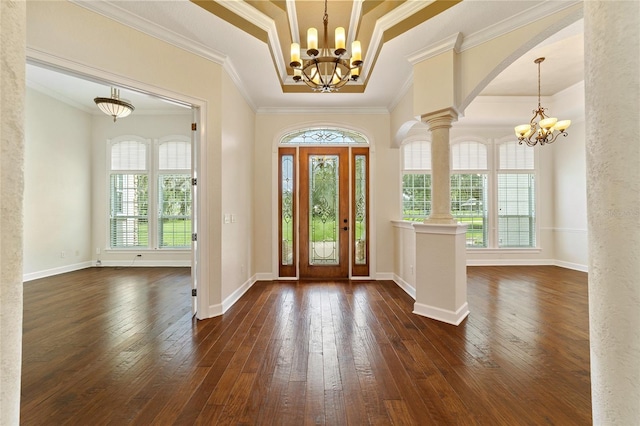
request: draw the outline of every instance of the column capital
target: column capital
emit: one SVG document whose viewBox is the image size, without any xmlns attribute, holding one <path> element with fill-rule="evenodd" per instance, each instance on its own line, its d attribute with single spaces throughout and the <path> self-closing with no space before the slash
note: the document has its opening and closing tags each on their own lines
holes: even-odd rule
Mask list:
<svg viewBox="0 0 640 426">
<path fill-rule="evenodd" d="M 441 128 L 448 128 L 452 127 L 453 122 L 457 121 L 458 116 L 458 112 L 453 108 L 446 108 L 444 109 L 421 115 L 421 121 L 426 123 L 431 131 Z"/>
</svg>

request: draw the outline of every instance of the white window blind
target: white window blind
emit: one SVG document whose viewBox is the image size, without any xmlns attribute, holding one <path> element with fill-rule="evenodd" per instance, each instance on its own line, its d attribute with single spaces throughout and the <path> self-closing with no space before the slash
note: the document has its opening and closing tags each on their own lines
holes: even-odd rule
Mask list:
<svg viewBox="0 0 640 426">
<path fill-rule="evenodd" d="M 111 147 L 111 170 L 147 170 L 147 144 L 143 142 L 134 140 L 126 140 L 124 141 L 116 142 Z"/>
<path fill-rule="evenodd" d="M 431 141 L 414 141 L 408 143 L 403 146 L 403 169 L 406 171 L 431 171 Z"/>
<path fill-rule="evenodd" d="M 514 141 L 512 142 L 501 143 L 499 146 L 499 168 L 502 170 L 534 170 L 534 160 L 535 150 L 525 145 L 521 145 Z"/>
<path fill-rule="evenodd" d="M 488 170 L 487 155 L 487 148 L 485 144 L 473 141 L 466 141 L 453 144 L 451 148 L 452 166 L 452 170 Z"/>
<path fill-rule="evenodd" d="M 191 170 L 191 143 L 184 141 L 168 141 L 160 144 L 159 147 L 159 170 Z"/>
</svg>

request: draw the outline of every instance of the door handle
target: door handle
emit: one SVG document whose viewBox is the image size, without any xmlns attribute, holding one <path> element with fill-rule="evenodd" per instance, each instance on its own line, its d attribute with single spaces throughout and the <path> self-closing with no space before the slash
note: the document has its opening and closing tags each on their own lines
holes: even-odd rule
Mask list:
<svg viewBox="0 0 640 426">
<path fill-rule="evenodd" d="M 343 230 L 347 231 L 349 229 L 347 228 L 349 227 L 345 226 L 344 225 Z"/>
</svg>

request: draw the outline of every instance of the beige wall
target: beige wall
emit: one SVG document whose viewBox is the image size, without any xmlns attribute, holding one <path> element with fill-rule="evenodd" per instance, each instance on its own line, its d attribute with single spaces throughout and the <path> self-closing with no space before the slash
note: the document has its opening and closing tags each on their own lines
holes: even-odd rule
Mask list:
<svg viewBox="0 0 640 426">
<path fill-rule="evenodd" d="M 226 73 L 223 77 L 222 94 L 222 102 L 224 106 L 222 113 L 222 149 L 221 154 L 224 159 L 222 163 L 222 211 L 223 215 L 222 236 L 222 297 L 224 307 L 228 307 L 252 282 L 254 271 L 252 249 L 254 243 L 253 228 L 254 143 L 255 137 L 255 115 L 244 100 Z"/>
<path fill-rule="evenodd" d="M 399 202 L 400 196 L 398 160 L 399 150 L 391 147 L 389 115 L 385 114 L 298 114 L 258 114 L 256 120 L 255 171 L 254 203 L 255 209 L 254 229 L 255 241 L 254 251 L 256 272 L 263 277 L 277 277 L 276 258 L 277 226 L 276 213 L 277 187 L 276 183 L 277 171 L 277 141 L 287 131 L 320 125 L 329 125 L 361 131 L 369 138 L 371 145 L 370 157 L 371 167 L 371 177 L 370 188 L 372 188 L 370 210 L 372 220 L 371 229 L 373 246 L 371 246 L 372 276 L 385 276 L 390 278 L 393 271 L 393 236 L 390 220 L 399 218 Z"/>
<path fill-rule="evenodd" d="M 32 89 L 28 89 L 26 101 L 25 144 L 24 241 L 24 274 L 26 280 L 43 277 L 86 267 L 91 263 L 91 116 L 86 113 Z"/>
</svg>

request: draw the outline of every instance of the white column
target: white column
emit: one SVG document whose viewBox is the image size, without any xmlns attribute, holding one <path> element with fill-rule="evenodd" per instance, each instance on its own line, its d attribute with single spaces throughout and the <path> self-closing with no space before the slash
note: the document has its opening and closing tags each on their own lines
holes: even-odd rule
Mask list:
<svg viewBox="0 0 640 426">
<path fill-rule="evenodd" d="M 452 108 L 421 116 L 422 120 L 427 123 L 431 132 L 432 148 L 432 202 L 431 215 L 421 224 L 414 224 L 416 243 L 416 300 L 413 313 L 458 326 L 468 315 L 466 265 L 466 225 L 457 223 L 450 213 L 450 149 L 449 130 L 458 116 Z"/>
<path fill-rule="evenodd" d="M 23 230 L 22 219 L 24 144 L 25 55 L 26 2 L 19 0 L 1 0 L 0 5 L 0 95 L 0 425 L 19 425 L 20 403 L 22 326 L 22 255 L 23 251 L 22 238 Z"/>
<path fill-rule="evenodd" d="M 450 142 L 449 131 L 453 122 L 457 120 L 457 113 L 452 109 L 447 109 L 422 116 L 422 121 L 426 122 L 430 129 L 432 143 L 431 147 L 432 165 L 432 194 L 431 213 L 424 223 L 456 224 L 450 212 Z"/>
<path fill-rule="evenodd" d="M 636 1 L 585 1 L 584 6 L 585 50 L 586 158 L 587 170 L 589 257 L 589 303 L 593 423 L 597 425 L 637 425 L 640 418 L 640 141 L 640 54 L 640 3 Z"/>
</svg>

